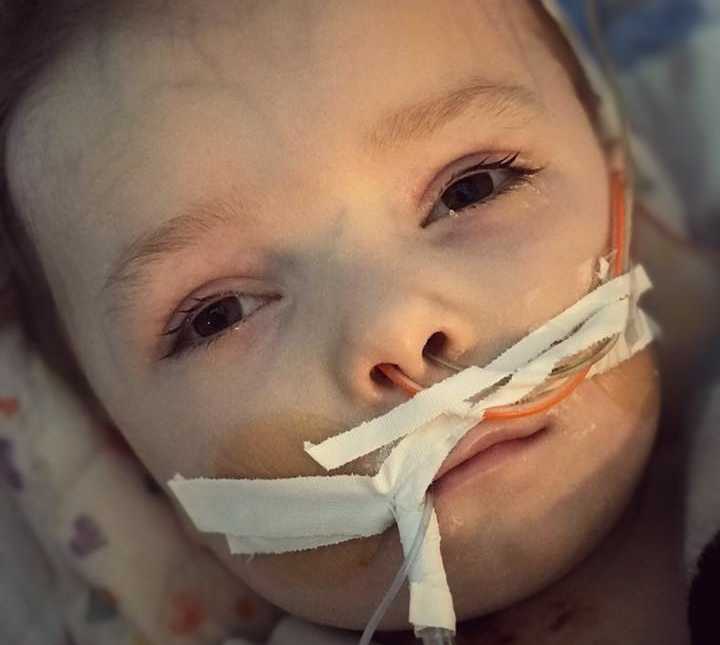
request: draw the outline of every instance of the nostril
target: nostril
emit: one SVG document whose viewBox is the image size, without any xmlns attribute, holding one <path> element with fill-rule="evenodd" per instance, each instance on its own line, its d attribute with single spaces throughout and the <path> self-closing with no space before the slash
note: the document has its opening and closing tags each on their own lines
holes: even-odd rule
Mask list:
<svg viewBox="0 0 720 645">
<path fill-rule="evenodd" d="M 384 388 L 390 388 L 394 387 L 393 382 L 375 365 L 370 372 L 370 377 L 373 382 L 378 385 Z"/>
<path fill-rule="evenodd" d="M 423 349 L 423 355 L 432 354 L 432 355 L 442 357 L 446 349 L 448 341 L 447 336 L 442 332 L 434 332 L 427 341 Z"/>
<path fill-rule="evenodd" d="M 394 386 L 399 388 L 410 396 L 413 396 L 423 389 L 423 386 L 418 383 L 411 378 L 397 365 L 387 363 L 377 364 L 376 369 L 384 375 L 390 382 Z"/>
</svg>

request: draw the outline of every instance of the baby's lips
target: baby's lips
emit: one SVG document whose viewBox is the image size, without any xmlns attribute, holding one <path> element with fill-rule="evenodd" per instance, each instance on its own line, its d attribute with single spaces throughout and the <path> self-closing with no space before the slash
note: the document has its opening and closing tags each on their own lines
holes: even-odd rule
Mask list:
<svg viewBox="0 0 720 645">
<path fill-rule="evenodd" d="M 451 470 L 467 460 L 497 444 L 502 442 L 530 437 L 545 428 L 549 424 L 546 414 L 542 414 L 529 418 L 482 421 L 466 433 L 449 454 L 432 480 L 437 480 Z"/>
</svg>

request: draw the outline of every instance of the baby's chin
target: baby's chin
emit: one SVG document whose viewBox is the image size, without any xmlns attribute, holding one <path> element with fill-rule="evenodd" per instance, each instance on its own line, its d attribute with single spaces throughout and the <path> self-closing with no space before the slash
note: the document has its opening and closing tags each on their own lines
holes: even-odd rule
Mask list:
<svg viewBox="0 0 720 645">
<path fill-rule="evenodd" d="M 659 409 L 658 382 L 654 359 L 647 350 L 606 374 L 583 383 L 572 396 L 544 417 L 541 430 L 525 446 L 500 450 L 488 460 L 484 455 L 458 478 L 443 477 L 434 487 L 434 501 L 441 532 L 443 558 L 459 621 L 505 608 L 543 589 L 572 569 L 603 540 L 625 509 L 646 466 L 655 436 Z M 260 594 L 290 613 L 316 622 L 352 629 L 363 629 L 403 560 L 396 528 L 383 534 L 315 550 L 273 555 L 230 556 L 223 536 L 200 536 L 227 566 Z M 404 589 L 390 608 L 381 626 L 385 629 L 408 629 L 407 615 L 408 597 Z"/>
</svg>

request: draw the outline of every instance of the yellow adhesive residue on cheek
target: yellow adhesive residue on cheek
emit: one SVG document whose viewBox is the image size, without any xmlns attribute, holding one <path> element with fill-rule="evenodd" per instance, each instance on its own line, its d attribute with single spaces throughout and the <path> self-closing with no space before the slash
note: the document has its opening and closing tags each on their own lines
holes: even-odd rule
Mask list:
<svg viewBox="0 0 720 645">
<path fill-rule="evenodd" d="M 576 446 L 578 453 L 567 457 L 579 463 L 592 451 L 592 461 L 619 464 L 627 462 L 632 470 L 638 459 L 645 460 L 656 435 L 660 408 L 660 396 L 658 376 L 652 350 L 647 349 L 606 373 L 595 376 L 584 383 L 577 392 L 550 412 L 557 432 L 562 436 L 567 447 Z"/>
<path fill-rule="evenodd" d="M 329 474 L 305 452 L 303 446 L 304 440 L 321 441 L 346 429 L 341 423 L 320 415 L 308 413 L 288 413 L 267 416 L 240 424 L 235 429 L 222 433 L 211 448 L 209 469 L 213 477 L 220 478 L 266 479 L 302 476 L 320 476 Z"/>
<path fill-rule="evenodd" d="M 326 589 L 330 587 L 344 587 L 348 583 L 352 586 L 356 585 L 360 576 L 367 572 L 379 555 L 384 561 L 390 557 L 390 553 L 385 544 L 387 538 L 394 534 L 396 545 L 394 566 L 389 569 L 400 567 L 402 560 L 397 530 L 393 528 L 382 534 L 349 541 L 335 545 L 295 552 L 264 555 L 257 555 L 248 566 L 257 567 L 264 576 L 272 576 L 273 584 L 300 585 L 306 589 Z"/>
<path fill-rule="evenodd" d="M 624 364 L 604 374 L 594 377 L 593 381 L 608 394 L 608 399 L 629 415 L 649 414 L 656 418 L 659 412 L 660 402 L 660 384 L 659 373 L 657 369 L 657 357 L 654 348 L 649 348 L 630 359 Z"/>
<path fill-rule="evenodd" d="M 300 412 L 290 414 L 272 415 L 240 425 L 236 430 L 226 432 L 212 445 L 209 470 L 213 478 L 269 479 L 302 476 L 324 476 L 330 474 L 347 474 L 372 475 L 376 473 L 396 443 L 384 446 L 335 470 L 327 471 L 304 451 L 304 441 L 316 443 L 349 429 L 354 423 L 344 424 L 321 415 Z"/>
</svg>

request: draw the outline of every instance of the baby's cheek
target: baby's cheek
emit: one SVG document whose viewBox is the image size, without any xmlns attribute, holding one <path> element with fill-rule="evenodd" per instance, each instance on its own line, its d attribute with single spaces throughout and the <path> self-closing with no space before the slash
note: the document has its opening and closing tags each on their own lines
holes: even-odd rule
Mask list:
<svg viewBox="0 0 720 645">
<path fill-rule="evenodd" d="M 328 585 L 336 586 L 341 579 L 350 582 L 366 575 L 370 566 L 382 550 L 383 539 L 381 534 L 367 538 L 358 539 L 319 549 L 288 553 L 256 556 L 255 566 L 263 571 L 263 575 L 270 576 L 274 582 L 284 588 L 291 586 L 309 591 L 315 588 L 319 590 L 327 590 Z"/>
<path fill-rule="evenodd" d="M 303 614 L 303 609 L 313 598 L 316 592 L 326 597 L 329 589 L 335 589 L 344 603 L 361 588 L 366 588 L 372 580 L 380 580 L 386 586 L 391 582 L 390 570 L 393 574 L 401 564 L 401 553 L 396 529 L 392 528 L 382 534 L 321 548 L 287 553 L 244 555 L 230 554 L 225 536 L 217 534 L 206 534 L 198 531 L 184 513 L 179 512 L 183 530 L 193 542 L 207 545 L 228 567 L 259 593 L 282 607 Z"/>
<path fill-rule="evenodd" d="M 317 619 L 318 611 L 331 622 L 348 620 L 346 607 L 370 613 L 380 598 L 370 590 L 385 591 L 403 560 L 396 529 L 392 527 L 382 534 L 317 549 L 278 554 L 230 555 L 225 537 L 221 535 L 200 534 L 182 514 L 184 530 L 194 539 L 209 546 L 224 563 L 258 593 L 282 608 L 294 614 Z M 250 422 L 244 422 L 217 440 L 211 452 L 211 461 L 208 469 L 213 477 L 251 479 L 255 478 L 270 479 L 301 476 L 321 476 L 329 474 L 303 450 L 303 441 L 318 442 L 351 427 L 318 415 L 305 413 L 274 414 Z M 335 472 L 367 474 L 376 469 L 370 464 L 359 460 Z"/>
<path fill-rule="evenodd" d="M 232 428 L 213 441 L 209 469 L 213 476 L 223 478 L 270 479 L 303 476 L 321 476 L 329 474 L 304 451 L 304 441 L 319 442 L 348 428 L 344 424 L 319 415 L 293 411 L 285 414 L 272 413 L 264 415 L 259 419 L 231 421 L 227 424 Z"/>
<path fill-rule="evenodd" d="M 383 534 L 307 551 L 269 555 L 257 555 L 253 557 L 223 556 L 230 568 L 255 591 L 273 603 L 292 614 L 333 625 L 361 625 L 362 621 L 358 617 L 367 617 L 372 613 L 402 563 L 402 555 L 396 529 L 392 528 Z"/>
<path fill-rule="evenodd" d="M 655 351 L 652 347 L 641 352 L 616 368 L 594 379 L 598 387 L 605 391 L 615 407 L 642 426 L 650 425 L 654 428 L 659 414 L 660 404 L 660 379 Z"/>
<path fill-rule="evenodd" d="M 573 396 L 559 405 L 553 413 L 569 469 L 575 468 L 578 481 L 601 481 L 608 495 L 625 495 L 644 469 L 654 443 L 660 410 L 659 380 L 654 354 L 649 350 L 645 350 L 615 368 L 584 383 Z"/>
<path fill-rule="evenodd" d="M 647 415 L 651 413 L 656 417 L 659 410 L 659 375 L 654 351 L 649 348 L 644 350 L 612 369 L 583 382 L 573 394 L 550 410 L 549 414 L 561 422 L 572 421 L 573 426 L 582 418 L 592 423 L 601 418 L 621 418 L 628 422 L 651 421 Z"/>
</svg>

